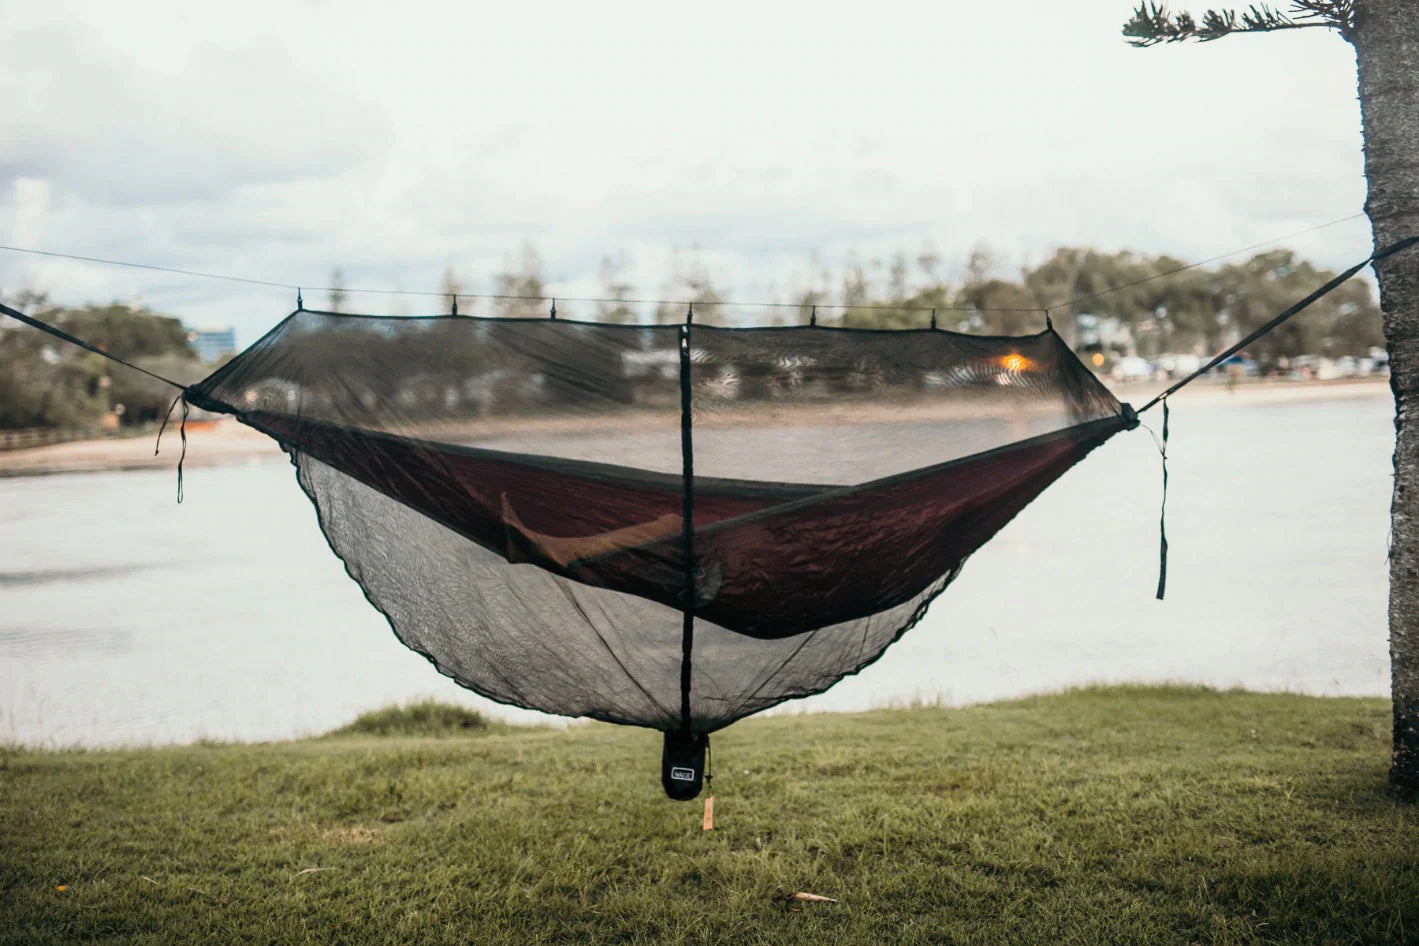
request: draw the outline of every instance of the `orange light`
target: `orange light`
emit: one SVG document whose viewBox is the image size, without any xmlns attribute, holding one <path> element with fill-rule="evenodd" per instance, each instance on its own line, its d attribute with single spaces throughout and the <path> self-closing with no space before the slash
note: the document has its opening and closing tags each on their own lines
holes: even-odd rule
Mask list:
<svg viewBox="0 0 1419 946">
<path fill-rule="evenodd" d="M 1091 360 L 1095 367 L 1101 367 L 1104 365 L 1105 359 L 1101 353 L 1093 353 Z"/>
<path fill-rule="evenodd" d="M 1032 362 L 1027 358 L 1017 353 L 1012 353 L 1001 358 L 1001 365 L 1008 371 L 1014 373 L 1023 372 L 1032 368 Z"/>
</svg>

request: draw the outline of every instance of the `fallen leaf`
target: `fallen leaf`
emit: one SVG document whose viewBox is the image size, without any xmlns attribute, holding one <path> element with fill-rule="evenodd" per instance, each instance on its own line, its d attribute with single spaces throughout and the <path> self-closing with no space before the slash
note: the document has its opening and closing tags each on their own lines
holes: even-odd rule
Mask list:
<svg viewBox="0 0 1419 946">
<path fill-rule="evenodd" d="M 840 901 L 833 898 L 823 896 L 805 892 L 796 892 L 790 896 L 789 900 L 809 902 L 831 902 L 835 903 Z"/>
</svg>

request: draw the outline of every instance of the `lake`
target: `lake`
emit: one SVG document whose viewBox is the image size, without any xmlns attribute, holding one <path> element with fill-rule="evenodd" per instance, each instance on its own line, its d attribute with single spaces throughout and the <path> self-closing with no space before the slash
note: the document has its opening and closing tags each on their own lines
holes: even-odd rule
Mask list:
<svg viewBox="0 0 1419 946">
<path fill-rule="evenodd" d="M 1179 681 L 1318 694 L 1379 695 L 1388 693 L 1386 622 L 1388 508 L 1391 488 L 1392 403 L 1383 384 L 1333 400 L 1265 401 L 1213 391 L 1174 399 L 1167 528 L 1171 545 L 1167 600 L 1157 602 L 1159 455 L 1146 430 L 1121 434 L 1073 469 L 978 553 L 920 624 L 863 673 L 780 711 L 851 710 L 921 701 L 963 704 L 1094 682 Z M 176 505 L 172 471 L 104 472 L 0 479 L 0 741 L 50 746 L 278 739 L 328 730 L 371 708 L 427 696 L 465 703 L 506 719 L 548 718 L 492 704 L 456 686 L 399 643 L 331 553 L 288 463 L 278 458 L 188 470 L 185 502 Z"/>
</svg>

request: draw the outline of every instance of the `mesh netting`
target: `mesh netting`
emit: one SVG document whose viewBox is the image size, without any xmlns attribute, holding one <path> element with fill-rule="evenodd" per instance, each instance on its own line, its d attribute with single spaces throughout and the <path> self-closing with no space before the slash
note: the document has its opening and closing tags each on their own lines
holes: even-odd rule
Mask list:
<svg viewBox="0 0 1419 946">
<path fill-rule="evenodd" d="M 1131 419 L 1053 331 L 1025 337 L 974 337 L 939 331 L 866 331 L 816 327 L 749 329 L 670 325 L 637 327 L 548 320 L 362 317 L 301 310 L 188 393 L 193 404 L 234 415 L 278 440 L 289 453 L 331 546 L 401 639 L 457 682 L 497 701 L 557 713 L 699 735 L 787 699 L 821 691 L 876 659 L 955 577 L 966 558 L 1062 473 Z"/>
</svg>

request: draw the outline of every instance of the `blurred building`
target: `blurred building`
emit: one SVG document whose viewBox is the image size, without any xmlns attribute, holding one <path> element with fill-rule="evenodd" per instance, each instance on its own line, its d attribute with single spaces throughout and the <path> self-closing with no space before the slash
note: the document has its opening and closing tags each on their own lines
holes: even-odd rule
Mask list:
<svg viewBox="0 0 1419 946">
<path fill-rule="evenodd" d="M 212 363 L 236 354 L 235 330 L 229 327 L 218 329 L 212 328 L 189 331 L 188 338 L 199 357 L 205 363 Z"/>
</svg>

